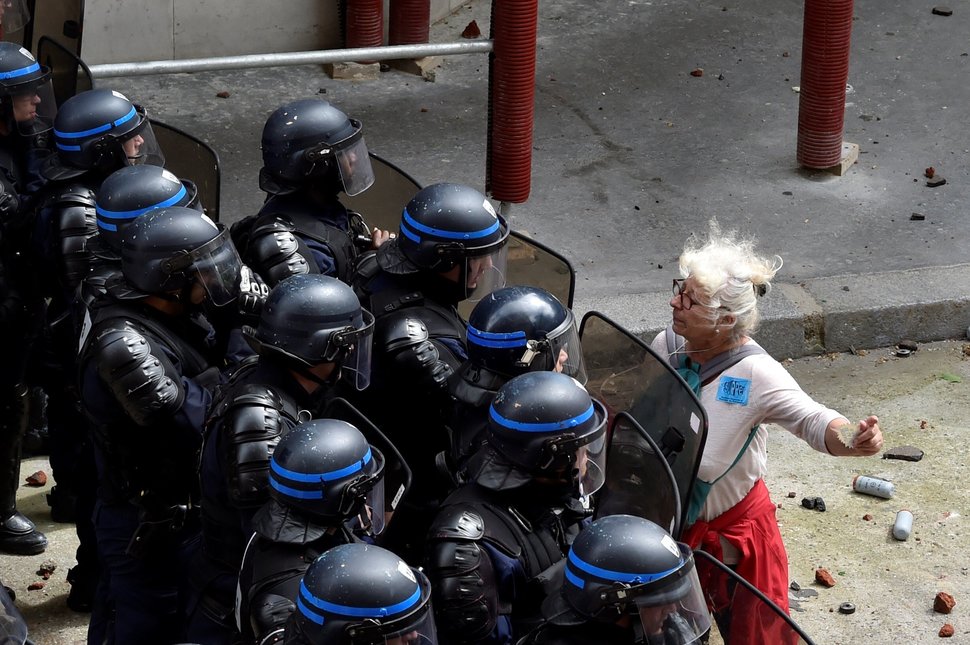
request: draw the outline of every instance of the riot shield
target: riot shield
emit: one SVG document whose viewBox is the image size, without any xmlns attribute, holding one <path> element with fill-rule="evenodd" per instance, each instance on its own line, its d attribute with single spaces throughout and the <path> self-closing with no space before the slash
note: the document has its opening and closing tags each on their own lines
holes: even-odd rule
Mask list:
<svg viewBox="0 0 970 645">
<path fill-rule="evenodd" d="M 371 228 L 375 227 L 394 232 L 398 231 L 404 207 L 422 187 L 418 182 L 405 172 L 390 162 L 370 152 L 371 165 L 374 173 L 374 183 L 366 190 L 354 196 L 341 195 L 341 202 L 349 209 L 360 213 L 365 221 Z"/>
<path fill-rule="evenodd" d="M 220 161 L 216 151 L 199 139 L 179 129 L 154 119 L 150 119 L 153 131 L 165 158 L 165 167 L 181 179 L 188 179 L 195 183 L 199 193 L 199 197 L 206 214 L 214 221 L 219 221 L 221 180 Z"/>
<path fill-rule="evenodd" d="M 59 106 L 76 94 L 94 88 L 94 80 L 88 67 L 77 55 L 69 50 L 59 42 L 46 35 L 38 39 L 37 52 L 37 61 L 51 69 L 51 79 L 56 103 Z"/>
<path fill-rule="evenodd" d="M 727 566 L 705 551 L 695 550 L 694 554 L 700 582 L 716 625 L 712 630 L 717 629 L 724 645 L 736 645 L 748 643 L 768 643 L 782 645 L 815 645 L 812 640 L 781 608 L 766 597 L 755 587 Z"/>
<path fill-rule="evenodd" d="M 635 515 L 652 521 L 665 529 L 676 538 L 680 535 L 682 511 L 680 495 L 673 471 L 654 440 L 628 412 L 619 412 L 615 418 L 611 427 L 606 466 L 606 479 L 602 488 L 597 492 L 595 518 L 617 514 Z"/>
<path fill-rule="evenodd" d="M 679 492 L 682 526 L 706 438 L 708 425 L 706 413 L 693 391 L 673 369 L 641 340 L 600 313 L 590 311 L 584 317 L 579 331 L 588 378 L 586 386 L 591 395 L 604 403 L 612 417 L 624 411 L 639 424 L 659 448 L 671 468 Z"/>
<path fill-rule="evenodd" d="M 377 426 L 372 423 L 367 417 L 348 401 L 342 398 L 336 398 L 328 402 L 320 417 L 342 420 L 358 428 L 372 446 L 376 447 L 384 455 L 385 461 L 384 487 L 386 507 L 391 514 L 398 506 L 411 485 L 412 475 L 410 468 L 396 447 Z"/>
</svg>

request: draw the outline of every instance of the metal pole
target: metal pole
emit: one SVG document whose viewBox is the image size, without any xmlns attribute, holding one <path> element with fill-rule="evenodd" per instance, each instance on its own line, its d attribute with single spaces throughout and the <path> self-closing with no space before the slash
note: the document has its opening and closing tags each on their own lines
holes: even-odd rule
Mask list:
<svg viewBox="0 0 970 645">
<path fill-rule="evenodd" d="M 358 60 L 390 60 L 466 54 L 489 53 L 494 49 L 492 39 L 465 43 L 423 44 L 295 52 L 257 54 L 208 58 L 101 64 L 89 66 L 92 76 L 97 79 L 122 76 L 155 75 L 173 73 L 241 69 L 267 67 L 346 62 Z"/>
</svg>

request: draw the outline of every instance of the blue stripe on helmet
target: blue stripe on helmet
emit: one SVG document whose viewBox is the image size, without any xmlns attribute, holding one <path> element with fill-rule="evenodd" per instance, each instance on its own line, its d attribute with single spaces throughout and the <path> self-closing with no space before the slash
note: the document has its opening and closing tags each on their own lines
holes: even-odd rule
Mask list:
<svg viewBox="0 0 970 645">
<path fill-rule="evenodd" d="M 8 79 L 17 78 L 40 70 L 40 65 L 36 62 L 31 65 L 18 69 L 0 73 L 0 79 L 4 80 Z"/>
<path fill-rule="evenodd" d="M 515 421 L 505 418 L 498 413 L 493 404 L 490 408 L 490 415 L 493 420 L 502 426 L 509 429 L 524 432 L 548 432 L 575 427 L 590 419 L 594 414 L 594 408 L 591 402 L 588 409 L 582 413 L 574 417 L 560 421 L 540 423 L 532 423 Z"/>
<path fill-rule="evenodd" d="M 419 244 L 421 241 L 421 237 L 407 227 L 406 223 L 402 222 L 400 228 L 401 233 L 406 237 L 414 242 Z"/>
<path fill-rule="evenodd" d="M 569 570 L 568 566 L 564 571 L 566 580 L 568 581 L 578 588 L 583 589 L 585 585 L 585 581 L 577 576 Z"/>
<path fill-rule="evenodd" d="M 325 618 L 316 613 L 311 609 L 307 607 L 301 594 L 297 599 L 297 606 L 301 614 L 306 618 L 318 625 L 323 625 L 325 621 Z"/>
<path fill-rule="evenodd" d="M 613 571 L 597 567 L 581 560 L 571 548 L 568 558 L 570 564 L 583 571 L 602 579 L 618 582 L 637 584 L 645 584 L 665 577 L 677 571 L 683 563 L 683 558 L 677 566 L 665 571 L 653 573 L 630 573 Z"/>
<path fill-rule="evenodd" d="M 138 114 L 133 106 L 130 111 L 124 116 L 112 122 L 83 131 L 77 132 L 66 132 L 54 129 L 55 136 L 63 138 L 79 138 L 89 136 L 110 130 L 123 124 Z"/>
<path fill-rule="evenodd" d="M 133 219 L 151 210 L 175 205 L 185 196 L 187 192 L 183 184 L 178 193 L 170 198 L 153 205 L 144 208 L 127 211 L 111 211 L 96 205 L 96 211 L 99 216 L 107 219 L 128 220 Z"/>
<path fill-rule="evenodd" d="M 281 466 L 273 459 L 271 459 L 271 469 L 276 474 L 292 481 L 304 483 L 317 483 L 323 481 L 331 481 L 341 479 L 353 474 L 362 470 L 364 466 L 370 462 L 372 458 L 372 453 L 369 446 L 367 451 L 360 461 L 354 463 L 344 468 L 325 473 L 301 473 L 289 470 Z"/>
<path fill-rule="evenodd" d="M 527 343 L 526 335 L 524 331 L 520 331 L 505 333 L 488 332 L 479 330 L 469 325 L 467 327 L 467 339 L 469 342 L 482 347 L 499 348 L 505 348 L 524 347 Z"/>
<path fill-rule="evenodd" d="M 58 149 L 66 151 L 80 151 L 80 146 L 74 145 L 65 145 L 57 142 L 56 146 Z"/>
<path fill-rule="evenodd" d="M 302 490 L 283 485 L 271 477 L 269 480 L 270 486 L 282 494 L 295 499 L 323 499 L 324 495 L 323 491 L 318 489 L 314 490 Z"/>
<path fill-rule="evenodd" d="M 475 239 L 485 237 L 500 229 L 500 223 L 498 219 L 491 225 L 487 228 L 476 231 L 466 232 L 458 232 L 435 228 L 422 224 L 412 218 L 405 208 L 403 213 L 402 224 L 405 223 L 420 232 L 442 238 L 459 240 L 464 239 Z"/>
<path fill-rule="evenodd" d="M 305 582 L 301 580 L 300 593 L 300 599 L 310 604 L 313 608 L 342 616 L 366 618 L 379 618 L 404 612 L 421 601 L 421 590 L 417 584 L 415 590 L 410 597 L 396 604 L 384 607 L 355 607 L 336 604 L 315 597 L 305 586 Z"/>
<path fill-rule="evenodd" d="M 98 219 L 97 224 L 98 228 L 104 230 L 114 232 L 118 231 L 118 226 L 114 224 L 111 224 L 102 220 Z"/>
</svg>

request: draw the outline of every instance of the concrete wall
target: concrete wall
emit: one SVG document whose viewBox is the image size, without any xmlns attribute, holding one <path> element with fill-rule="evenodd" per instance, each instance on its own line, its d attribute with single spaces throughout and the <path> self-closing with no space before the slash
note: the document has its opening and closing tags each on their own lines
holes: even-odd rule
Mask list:
<svg viewBox="0 0 970 645">
<path fill-rule="evenodd" d="M 284 0 L 278 3 L 261 0 L 86 0 L 84 8 L 84 31 L 81 56 L 88 64 L 193 58 L 276 52 L 339 48 L 341 44 L 336 0 Z M 440 20 L 464 4 L 466 0 L 432 0 L 432 21 Z M 385 0 L 385 21 L 388 13 Z"/>
</svg>

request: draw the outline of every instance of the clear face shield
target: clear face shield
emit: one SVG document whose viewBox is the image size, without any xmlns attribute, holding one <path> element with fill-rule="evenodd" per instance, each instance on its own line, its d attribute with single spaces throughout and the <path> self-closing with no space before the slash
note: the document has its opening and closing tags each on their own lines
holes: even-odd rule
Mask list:
<svg viewBox="0 0 970 645">
<path fill-rule="evenodd" d="M 646 642 L 683 645 L 698 644 L 711 627 L 711 618 L 689 546 L 669 540 L 687 562 L 678 570 L 670 574 L 667 584 L 664 579 L 644 585 L 642 593 L 634 598 L 644 632 Z M 634 588 L 630 593 L 635 595 L 638 589 Z"/>
<path fill-rule="evenodd" d="M 227 230 L 223 229 L 213 240 L 190 252 L 180 254 L 169 261 L 169 270 L 173 273 L 180 270 L 191 270 L 199 282 L 204 288 L 210 302 L 216 306 L 226 306 L 238 297 L 242 263 L 231 241 Z"/>
<path fill-rule="evenodd" d="M 386 525 L 386 516 L 384 492 L 384 477 L 385 462 L 383 454 L 372 446 L 370 452 L 375 465 L 371 470 L 370 474 L 363 475 L 348 485 L 344 493 L 344 499 L 343 503 L 347 508 L 351 508 L 361 496 L 364 496 L 364 507 L 360 512 L 358 519 L 361 526 L 369 527 L 371 535 L 377 536 L 382 533 Z"/>
<path fill-rule="evenodd" d="M 376 645 L 382 643 L 386 645 L 434 645 L 438 643 L 430 597 L 420 611 L 420 617 L 409 616 L 393 621 L 380 623 L 376 621 L 366 620 L 360 625 L 356 625 L 351 628 L 350 643 L 362 645 Z M 430 595 L 430 588 L 423 590 L 427 583 L 423 579 L 420 585 L 422 589 L 421 593 Z"/>
<path fill-rule="evenodd" d="M 569 472 L 562 475 L 570 478 L 575 485 L 574 493 L 577 498 L 586 503 L 591 495 L 601 488 L 605 482 L 607 445 L 606 414 L 601 404 L 594 400 L 591 407 L 591 415 L 599 415 L 600 423 L 593 431 L 582 436 L 566 435 L 560 439 L 552 441 L 545 449 L 545 454 L 549 456 L 550 460 L 555 459 L 554 455 L 573 455 L 568 468 Z"/>
<path fill-rule="evenodd" d="M 358 328 L 350 327 L 334 333 L 331 337 L 325 362 L 335 362 L 340 359 L 341 376 L 351 380 L 358 391 L 363 390 L 369 385 L 370 379 L 372 355 L 372 345 L 375 319 L 371 313 L 362 309 L 362 326 Z"/>
<path fill-rule="evenodd" d="M 361 124 L 355 120 L 350 121 L 357 128 L 357 132 L 347 139 L 333 146 L 333 152 L 345 193 L 349 196 L 354 196 L 363 192 L 374 183 L 375 178 L 368 150 L 361 132 Z"/>
<path fill-rule="evenodd" d="M 19 132 L 23 135 L 29 136 L 43 133 L 52 130 L 57 108 L 51 82 L 49 79 L 21 93 L 14 94 L 10 98 L 12 113 Z"/>
<path fill-rule="evenodd" d="M 554 362 L 552 370 L 572 377 L 581 384 L 585 386 L 588 380 L 578 329 L 573 315 L 570 311 L 567 319 L 555 330 L 550 333 L 545 342 L 548 346 L 549 355 Z"/>
<path fill-rule="evenodd" d="M 120 143 L 128 165 L 133 166 L 144 164 L 163 167 L 165 163 L 165 158 L 148 118 L 140 107 L 136 106 L 138 117 L 142 119 L 142 123 L 134 132 L 130 133 Z"/>
<path fill-rule="evenodd" d="M 30 15 L 25 0 L 0 0 L 0 34 L 9 34 L 20 30 L 30 21 Z"/>
<path fill-rule="evenodd" d="M 477 302 L 493 291 L 504 287 L 506 282 L 508 249 L 507 244 L 503 245 L 490 254 L 466 257 L 464 270 L 466 299 L 470 302 Z"/>
</svg>

